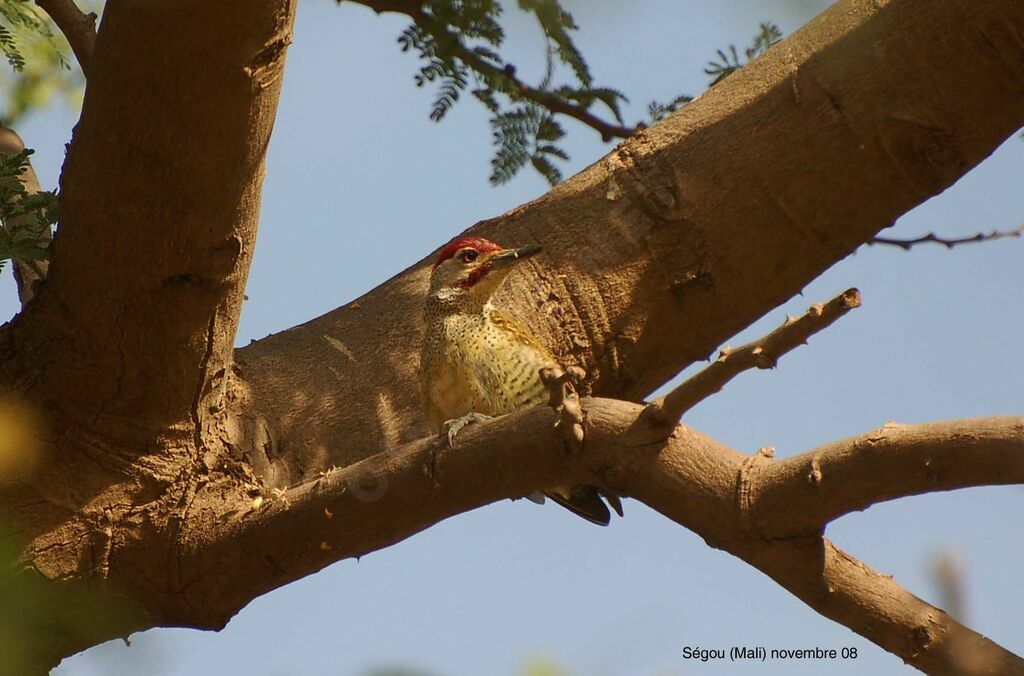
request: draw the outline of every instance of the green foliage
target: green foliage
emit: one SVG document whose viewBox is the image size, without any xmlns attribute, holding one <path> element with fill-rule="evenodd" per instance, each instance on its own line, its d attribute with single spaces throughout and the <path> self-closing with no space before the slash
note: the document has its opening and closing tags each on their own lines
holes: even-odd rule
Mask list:
<svg viewBox="0 0 1024 676">
<path fill-rule="evenodd" d="M 536 17 L 549 42 L 549 58 L 551 49 L 556 50 L 559 60 L 570 67 L 579 83 L 585 88 L 590 88 L 593 83 L 593 78 L 583 57 L 574 44 L 569 33 L 578 29 L 573 17 L 561 7 L 558 0 L 519 0 L 519 7 L 524 11 L 532 12 Z"/>
<path fill-rule="evenodd" d="M 717 50 L 719 61 L 711 60 L 703 71 L 711 78 L 709 87 L 720 82 L 729 75 L 764 53 L 772 46 L 782 40 L 782 32 L 776 25 L 770 22 L 764 22 L 759 25 L 759 33 L 754 36 L 751 46 L 744 50 L 745 61 L 741 62 L 737 49 L 734 45 L 730 45 L 726 48 Z M 648 106 L 648 113 L 652 123 L 658 122 L 691 101 L 694 97 L 683 94 L 665 103 L 651 101 Z"/>
<path fill-rule="evenodd" d="M 782 40 L 782 32 L 775 24 L 767 22 L 760 24 L 758 34 L 754 37 L 752 45 L 744 50 L 746 62 L 741 64 L 735 45 L 731 45 L 724 50 L 720 49 L 717 53 L 719 61 L 711 60 L 703 71 L 712 78 L 710 85 L 715 85 L 726 77 L 754 59 L 763 54 L 772 46 Z"/>
<path fill-rule="evenodd" d="M 495 0 L 428 0 L 414 16 L 414 22 L 397 38 L 402 51 L 416 53 L 423 63 L 413 78 L 417 86 L 436 85 L 437 91 L 429 118 L 441 122 L 467 90 L 493 114 L 490 121 L 495 149 L 490 180 L 495 186 L 510 181 L 523 167 L 530 165 L 552 185 L 562 180 L 556 163 L 570 159 L 559 143 L 566 134 L 557 117 L 564 114 L 581 119 L 602 133 L 606 139 L 627 134 L 620 105 L 629 101 L 619 90 L 595 85 L 589 66 L 571 38 L 579 26 L 558 0 L 517 0 L 519 10 L 533 14 L 546 39 L 547 70 L 541 82 L 534 87 L 519 80 L 514 65 L 505 62 L 498 52 L 506 36 L 499 22 L 503 7 Z M 719 61 L 711 61 L 705 69 L 713 85 L 758 56 L 781 39 L 781 31 L 772 23 L 763 23 L 751 46 L 744 51 L 744 61 L 734 45 L 718 51 Z M 647 107 L 651 122 L 658 122 L 693 99 L 682 94 L 665 103 L 653 101 Z M 608 111 L 620 127 L 616 128 L 597 118 L 597 111 Z M 555 85 L 553 80 L 564 71 L 569 75 L 569 82 Z"/>
<path fill-rule="evenodd" d="M 622 93 L 610 88 L 596 86 L 587 64 L 570 37 L 577 26 L 571 14 L 565 11 L 558 0 L 518 0 L 519 9 L 534 15 L 547 40 L 548 69 L 543 81 L 535 88 L 517 80 L 514 66 L 506 64 L 498 52 L 505 36 L 498 21 L 503 9 L 495 0 L 435 0 L 426 3 L 414 23 L 398 37 L 401 50 L 416 52 L 425 63 L 413 78 L 418 87 L 435 82 L 439 90 L 429 115 L 433 121 L 441 121 L 467 90 L 492 113 L 491 124 L 496 150 L 492 163 L 491 183 L 498 184 L 506 182 L 528 163 L 553 185 L 562 178 L 553 161 L 568 159 L 568 155 L 556 143 L 565 133 L 554 118 L 552 103 L 587 112 L 600 103 L 622 124 L 620 104 L 627 100 Z M 569 84 L 552 85 L 560 65 L 572 74 Z"/>
<path fill-rule="evenodd" d="M 687 103 L 693 100 L 692 96 L 682 94 L 664 104 L 656 101 L 651 101 L 648 105 L 648 113 L 652 123 L 665 119 L 668 115 L 677 110 Z"/>
<path fill-rule="evenodd" d="M 21 44 L 25 66 L 19 71 L 0 68 L 0 89 L 3 93 L 3 104 L 0 110 L 0 118 L 6 126 L 13 126 L 33 111 L 41 109 L 58 98 L 74 108 L 80 108 L 84 86 L 84 78 L 79 70 L 68 68 L 62 53 L 55 42 L 39 39 Z"/>
<path fill-rule="evenodd" d="M 33 110 L 43 107 L 55 98 L 62 98 L 74 106 L 80 106 L 84 80 L 79 70 L 70 68 L 67 57 L 68 49 L 62 36 L 35 6 L 31 0 L 0 0 L 0 46 L 11 68 L 0 68 L 0 89 L 4 94 L 0 120 L 9 127 Z M 85 0 L 78 3 L 86 11 L 100 8 L 100 0 Z"/>
<path fill-rule="evenodd" d="M 526 103 L 497 114 L 491 121 L 495 145 L 499 148 L 491 161 L 492 169 L 490 180 L 493 184 L 507 183 L 528 161 L 552 186 L 561 180 L 561 173 L 553 163 L 552 158 L 567 160 L 569 156 L 554 143 L 565 136 L 565 132 L 547 109 L 534 103 Z"/>
<path fill-rule="evenodd" d="M 12 68 L 17 71 L 23 70 L 26 61 L 19 48 L 20 39 L 27 36 L 36 35 L 52 39 L 53 35 L 49 25 L 35 13 L 33 6 L 29 4 L 28 0 L 0 0 L 0 47 Z"/>
<path fill-rule="evenodd" d="M 58 220 L 58 202 L 54 192 L 28 193 L 21 178 L 29 169 L 29 158 L 34 151 L 27 149 L 14 155 L 0 156 L 0 222 L 4 226 L 0 231 L 0 270 L 7 260 L 14 258 L 33 260 L 45 260 L 48 256 L 49 233 Z"/>
</svg>

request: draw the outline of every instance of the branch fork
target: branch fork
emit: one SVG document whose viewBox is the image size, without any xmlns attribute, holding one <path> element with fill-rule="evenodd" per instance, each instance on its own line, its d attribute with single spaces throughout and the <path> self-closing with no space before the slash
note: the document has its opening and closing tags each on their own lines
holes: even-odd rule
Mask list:
<svg viewBox="0 0 1024 676">
<path fill-rule="evenodd" d="M 65 36 L 84 74 L 88 79 L 90 72 L 93 48 L 96 37 L 96 22 L 98 18 L 95 12 L 84 13 L 80 10 L 73 0 L 36 0 L 36 4 L 47 13 Z"/>
</svg>

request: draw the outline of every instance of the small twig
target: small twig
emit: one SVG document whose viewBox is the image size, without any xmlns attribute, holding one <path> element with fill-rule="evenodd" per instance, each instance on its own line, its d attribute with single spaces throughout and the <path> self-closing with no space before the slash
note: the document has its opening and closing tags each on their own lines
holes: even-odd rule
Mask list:
<svg viewBox="0 0 1024 676">
<path fill-rule="evenodd" d="M 600 134 L 604 143 L 616 138 L 627 138 L 636 131 L 637 127 L 628 127 L 608 122 L 589 112 L 586 108 L 569 102 L 548 91 L 536 88 L 520 80 L 514 75 L 515 71 L 514 67 L 508 66 L 502 68 L 492 64 L 479 55 L 466 48 L 461 42 L 455 39 L 456 50 L 460 59 L 474 70 L 510 81 L 522 97 L 533 101 L 553 112 L 563 114 L 573 118 L 592 128 Z"/>
<path fill-rule="evenodd" d="M 553 112 L 563 114 L 579 121 L 597 131 L 606 143 L 614 138 L 627 138 L 644 126 L 629 127 L 608 122 L 589 112 L 585 107 L 571 103 L 551 92 L 536 88 L 515 77 L 515 68 L 510 64 L 503 66 L 496 65 L 466 47 L 458 36 L 445 29 L 443 25 L 432 15 L 420 9 L 414 12 L 408 12 L 405 2 L 371 2 L 367 0 L 354 0 L 376 9 L 380 6 L 379 11 L 394 11 L 408 14 L 415 21 L 422 24 L 431 24 L 436 30 L 435 38 L 442 39 L 450 43 L 460 59 L 469 67 L 481 74 L 508 81 L 522 98 L 533 101 Z"/>
<path fill-rule="evenodd" d="M 36 0 L 36 4 L 47 13 L 65 36 L 80 65 L 84 75 L 88 78 L 94 44 L 96 36 L 96 26 L 97 16 L 95 12 L 83 13 L 77 6 L 73 0 Z"/>
<path fill-rule="evenodd" d="M 936 554 L 931 565 L 931 575 L 940 592 L 941 606 L 952 617 L 961 622 L 966 622 L 965 566 L 962 557 L 952 550 L 944 550 Z"/>
<path fill-rule="evenodd" d="M 575 447 L 582 443 L 584 437 L 582 409 L 576 387 L 585 380 L 586 374 L 584 370 L 577 366 L 570 366 L 563 371 L 556 367 L 546 367 L 540 370 L 540 376 L 542 381 L 548 389 L 549 395 L 549 404 L 556 413 L 560 413 L 561 417 L 559 424 L 563 432 L 563 436 Z"/>
<path fill-rule="evenodd" d="M 779 358 L 800 345 L 805 344 L 810 336 L 826 328 L 849 311 L 861 305 L 860 291 L 852 287 L 825 304 L 812 305 L 801 318 L 788 317 L 782 326 L 762 338 L 735 349 L 724 348 L 715 362 L 679 385 L 667 395 L 656 399 L 647 406 L 647 416 L 658 425 L 675 425 L 686 412 L 708 397 L 718 392 L 733 378 L 740 373 L 753 368 L 766 369 L 774 368 Z"/>
<path fill-rule="evenodd" d="M 950 249 L 961 244 L 975 243 L 996 240 L 1006 238 L 1018 238 L 1024 236 L 1024 225 L 1008 231 L 993 231 L 989 233 L 978 233 L 970 237 L 958 238 L 944 238 L 932 233 L 913 239 L 896 239 L 880 237 L 876 237 L 866 243 L 873 246 L 877 244 L 895 246 L 908 250 L 917 245 L 925 243 L 935 243 Z"/>
</svg>

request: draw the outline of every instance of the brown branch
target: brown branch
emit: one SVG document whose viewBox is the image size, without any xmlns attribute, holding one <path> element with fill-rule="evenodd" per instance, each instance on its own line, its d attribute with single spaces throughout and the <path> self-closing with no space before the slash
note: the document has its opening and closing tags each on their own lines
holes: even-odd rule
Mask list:
<svg viewBox="0 0 1024 676">
<path fill-rule="evenodd" d="M 25 258 L 14 258 L 13 263 L 13 271 L 21 304 L 23 308 L 34 295 L 36 284 L 46 278 L 49 263 L 46 259 L 38 261 Z M 25 146 L 19 135 L 9 128 L 0 125 L 0 156 L 10 157 L 24 150 Z M 35 172 L 30 163 L 28 169 L 20 178 L 28 195 L 43 192 Z M 44 239 L 50 239 L 52 234 L 48 228 L 41 234 Z M 13 222 L 5 224 L 9 230 L 13 230 L 17 223 Z M 18 218 L 26 219 L 33 218 L 30 214 Z"/>
<path fill-rule="evenodd" d="M 661 425 L 675 425 L 685 413 L 705 399 L 720 391 L 735 376 L 749 369 L 770 369 L 775 367 L 779 358 L 799 346 L 807 343 L 809 337 L 829 326 L 852 309 L 861 306 L 861 298 L 858 290 L 852 287 L 827 303 L 812 305 L 801 318 L 788 317 L 781 327 L 761 338 L 736 349 L 723 348 L 715 362 L 679 385 L 668 394 L 655 400 L 648 405 L 648 414 L 652 422 Z"/>
<path fill-rule="evenodd" d="M 939 592 L 941 605 L 953 617 L 962 622 L 966 622 L 967 612 L 967 598 L 965 576 L 965 565 L 961 556 L 954 550 L 945 549 L 936 553 L 930 564 L 930 575 Z"/>
<path fill-rule="evenodd" d="M 461 58 L 476 70 L 486 73 L 497 74 L 509 80 L 523 98 L 534 101 L 551 111 L 574 118 L 598 132 L 605 143 L 615 138 L 628 138 L 644 125 L 630 127 L 605 121 L 593 114 L 585 107 L 571 103 L 551 92 L 536 88 L 515 77 L 514 70 L 509 68 L 499 69 L 460 45 Z"/>
<path fill-rule="evenodd" d="M 1020 657 L 962 624 L 945 612 L 910 593 L 891 576 L 883 574 L 836 547 L 831 541 L 822 538 L 810 540 L 782 540 L 766 547 L 759 568 L 819 613 L 849 628 L 925 673 L 970 676 L 981 674 L 1024 674 L 1024 661 Z"/>
<path fill-rule="evenodd" d="M 73 0 L 36 0 L 36 4 L 47 13 L 65 36 L 78 61 L 83 74 L 88 78 L 90 73 L 93 47 L 95 42 L 97 14 L 93 12 L 84 13 L 79 9 Z"/>
<path fill-rule="evenodd" d="M 867 242 L 868 245 L 888 245 L 895 246 L 908 250 L 917 245 L 925 243 L 933 243 L 942 245 L 949 249 L 964 244 L 991 241 L 1006 238 L 1018 238 L 1024 235 L 1024 225 L 1012 230 L 1004 231 L 993 231 L 989 233 L 978 233 L 970 237 L 956 238 L 944 238 L 932 233 L 913 239 L 897 239 L 881 237 L 875 237 Z"/>
<path fill-rule="evenodd" d="M 1024 418 L 984 418 L 972 420 L 913 425 L 890 424 L 862 435 L 834 442 L 762 469 L 751 500 L 756 531 L 767 537 L 779 538 L 819 531 L 828 523 L 850 512 L 862 510 L 873 504 L 911 495 L 976 486 L 1024 483 Z"/>
<path fill-rule="evenodd" d="M 377 455 L 423 433 L 412 346 L 419 334 L 426 265 L 413 267 L 354 303 L 229 355 L 254 235 L 262 162 L 274 108 L 269 98 L 240 106 L 241 90 L 271 96 L 288 32 L 266 24 L 289 19 L 294 3 L 247 0 L 208 4 L 179 2 L 109 3 L 85 108 L 63 175 L 76 223 L 62 225 L 61 259 L 40 300 L 3 332 L 2 385 L 27 383 L 63 426 L 53 459 L 3 497 L 31 542 L 26 562 L 53 578 L 76 579 L 126 595 L 147 612 L 140 622 L 214 626 L 257 595 L 337 560 L 385 547 L 452 514 L 580 475 L 581 482 L 621 488 L 784 580 L 787 570 L 752 529 L 750 504 L 764 457 L 748 458 L 687 430 L 661 440 L 637 422 L 638 406 L 587 403 L 587 434 L 579 460 L 568 458 L 544 408 L 466 430 L 464 439 L 494 442 L 488 430 L 506 430 L 511 438 L 493 447 L 471 445 L 450 453 L 426 441 Z M 841 0 L 821 17 L 666 121 L 625 141 L 616 151 L 542 198 L 473 230 L 500 242 L 531 241 L 540 232 L 554 270 L 538 264 L 510 279 L 499 303 L 528 321 L 541 341 L 589 369 L 596 391 L 636 400 L 786 299 L 908 209 L 949 186 L 1024 124 L 1024 92 L 1019 86 L 1024 6 L 1011 0 L 977 3 Z M 934 658 L 898 641 L 919 633 L 900 607 L 888 608 L 894 587 L 855 578 L 860 570 L 811 536 L 791 539 L 813 544 L 801 565 L 814 580 L 785 583 L 844 622 L 919 665 Z M 851 567 L 854 577 L 820 585 L 827 571 Z M 47 614 L 49 633 L 84 641 Z M 110 528 L 92 537 L 100 509 L 109 512 Z M 96 470 L 94 456 L 118 469 L 116 477 Z M 65 511 L 87 495 L 90 514 Z M 204 120 L 184 136 L 175 120 Z M 102 580 L 90 565 L 103 552 Z M 919 63 L 936 66 L 922 83 Z M 249 495 L 257 474 L 265 493 Z M 853 607 L 827 607 L 834 595 Z M 945 30 L 970 24 L 986 30 Z"/>
<path fill-rule="evenodd" d="M 515 68 L 510 65 L 500 67 L 491 63 L 481 56 L 466 48 L 458 38 L 441 27 L 437 28 L 445 37 L 451 40 L 460 59 L 475 71 L 490 77 L 507 80 L 522 98 L 533 101 L 553 112 L 562 114 L 575 119 L 597 131 L 605 143 L 615 138 L 627 138 L 637 131 L 637 127 L 629 127 L 605 121 L 593 114 L 585 107 L 570 102 L 549 91 L 534 87 L 516 77 Z"/>
<path fill-rule="evenodd" d="M 979 30 L 950 33 L 957 49 L 935 42 L 933 26 L 977 24 L 1005 28 L 1007 45 L 1016 30 L 1024 30 L 1024 11 L 1018 3 L 928 3 L 926 16 L 912 0 L 876 4 L 844 0 L 784 43 L 721 82 L 669 119 L 624 141 L 615 151 L 535 201 L 472 227 L 472 233 L 506 244 L 539 240 L 548 254 L 510 279 L 497 304 L 528 321 L 534 334 L 564 363 L 577 363 L 588 372 L 594 393 L 638 401 L 794 294 L 912 207 L 949 186 L 1024 124 L 1024 100 L 1015 71 L 989 68 L 991 44 Z M 277 442 L 275 456 L 262 460 L 279 487 L 298 482 L 319 470 L 350 464 L 383 447 L 382 418 L 400 439 L 413 439 L 423 433 L 424 421 L 416 388 L 416 359 L 408 357 L 422 331 L 421 312 L 430 264 L 425 260 L 351 304 L 238 351 L 246 381 Z M 887 109 L 922 111 L 919 116 L 949 121 L 940 132 L 926 123 L 891 122 Z M 905 85 L 920 79 L 915 59 L 939 65 L 924 89 Z M 861 131 L 877 127 L 885 141 L 865 144 Z M 325 336 L 344 344 L 352 357 L 332 349 Z M 920 148 L 937 144 L 946 150 L 923 157 Z M 829 166 L 830 175 L 805 171 L 810 166 Z M 538 307 L 558 308 L 565 315 L 538 313 Z M 900 49 L 877 50 L 879 39 Z"/>
<path fill-rule="evenodd" d="M 191 430 L 187 443 L 202 447 L 223 390 L 217 384 L 230 360 L 258 219 L 265 153 L 276 109 L 295 3 L 288 0 L 229 0 L 213 3 L 189 0 L 182 2 L 107 3 L 104 12 L 102 47 L 90 64 L 88 91 L 61 173 L 61 228 L 46 287 L 17 330 L 53 336 L 76 343 L 57 348 L 48 368 L 54 382 L 85 377 L 80 354 L 90 354 L 90 387 L 59 389 L 63 410 L 98 434 L 134 445 L 152 429 Z M 153 120 L 197 120 L 204 122 L 187 134 L 171 133 Z M 136 147 L 161 160 L 140 172 L 138 158 L 125 149 Z M 57 328 L 54 323 L 68 322 L 85 328 L 72 334 Z M 212 143 L 219 148 L 215 158 L 208 153 Z M 156 301 L 163 312 L 151 312 Z"/>
<path fill-rule="evenodd" d="M 896 582 L 842 552 L 815 532 L 771 539 L 754 530 L 760 484 L 778 478 L 765 458 L 750 458 L 683 426 L 668 438 L 651 443 L 649 428 L 638 423 L 645 410 L 639 405 L 615 400 L 583 399 L 585 441 L 579 453 L 565 454 L 563 436 L 552 423 L 553 413 L 546 407 L 537 407 L 463 430 L 458 450 L 448 449 L 434 437 L 419 440 L 342 469 L 335 469 L 263 503 L 243 494 L 233 498 L 215 484 L 198 497 L 195 513 L 211 521 L 210 531 L 197 523 L 189 538 L 182 604 L 201 609 L 216 627 L 254 595 L 307 574 L 337 560 L 357 556 L 393 544 L 443 519 L 497 500 L 519 497 L 562 481 L 600 485 L 640 500 L 702 536 L 708 543 L 740 558 L 763 571 L 823 615 L 841 623 L 927 673 L 966 673 L 965 659 L 980 659 L 1005 674 L 1024 667 L 1023 661 L 903 589 Z M 974 428 L 1012 430 L 1024 424 L 1024 418 L 1007 418 L 945 423 L 962 431 Z M 239 581 L 234 561 L 258 551 L 268 562 L 251 577 Z M 1019 456 L 1000 455 L 1005 473 L 1020 474 Z M 907 495 L 919 491 L 914 478 L 907 478 Z M 978 483 L 1002 482 L 998 477 L 973 476 Z M 919 446 L 914 452 L 920 460 L 928 457 L 929 448 Z M 801 488 L 789 482 L 784 489 L 797 495 Z"/>
</svg>

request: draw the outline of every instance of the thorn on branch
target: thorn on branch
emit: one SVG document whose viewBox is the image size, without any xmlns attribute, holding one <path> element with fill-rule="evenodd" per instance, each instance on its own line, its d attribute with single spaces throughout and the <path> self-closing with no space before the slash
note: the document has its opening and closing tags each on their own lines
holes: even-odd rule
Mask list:
<svg viewBox="0 0 1024 676">
<path fill-rule="evenodd" d="M 779 358 L 799 346 L 807 343 L 810 336 L 826 328 L 849 311 L 861 305 L 860 291 L 852 287 L 827 303 L 812 305 L 802 317 L 787 316 L 782 325 L 764 337 L 738 348 L 723 348 L 714 363 L 685 381 L 665 396 L 656 399 L 648 405 L 645 414 L 652 423 L 658 426 L 675 426 L 686 412 L 708 397 L 718 392 L 733 378 L 740 373 L 753 368 L 770 369 L 775 367 Z"/>
<path fill-rule="evenodd" d="M 1019 238 L 1024 236 L 1024 225 L 1012 230 L 1004 231 L 993 231 L 989 233 L 978 233 L 970 237 L 956 238 L 944 238 L 932 233 L 913 239 L 899 239 L 876 237 L 868 241 L 867 245 L 884 245 L 895 246 L 907 251 L 915 246 L 926 243 L 932 243 L 944 246 L 949 250 L 958 245 L 990 241 L 1007 238 Z"/>
<path fill-rule="evenodd" d="M 563 436 L 573 449 L 578 448 L 582 443 L 584 437 L 582 409 L 577 391 L 577 387 L 582 383 L 586 376 L 585 370 L 577 366 L 571 366 L 563 370 L 557 367 L 546 367 L 540 370 L 540 376 L 549 393 L 549 405 L 555 412 L 560 414 L 558 425 L 562 430 Z"/>
</svg>

